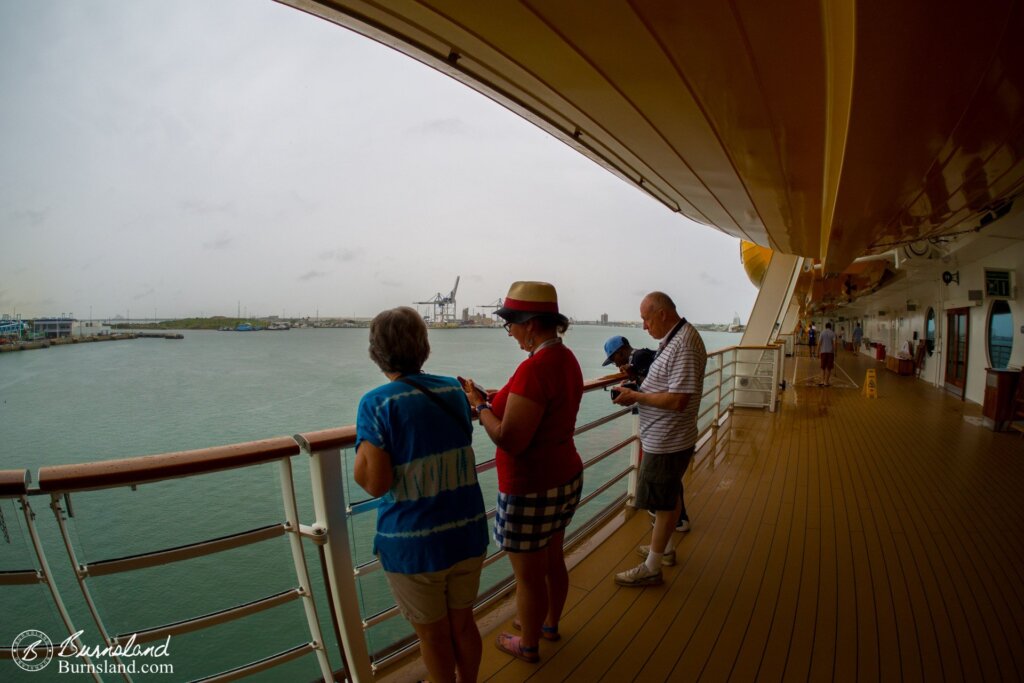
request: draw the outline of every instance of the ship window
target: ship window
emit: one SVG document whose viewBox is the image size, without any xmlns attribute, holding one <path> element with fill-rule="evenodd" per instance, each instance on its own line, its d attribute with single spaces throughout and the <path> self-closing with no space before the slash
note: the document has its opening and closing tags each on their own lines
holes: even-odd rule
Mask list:
<svg viewBox="0 0 1024 683">
<path fill-rule="evenodd" d="M 993 369 L 1004 369 L 1008 366 L 1013 344 L 1013 321 L 1007 300 L 995 300 L 992 305 L 989 318 L 988 331 L 988 347 L 990 364 Z"/>
<path fill-rule="evenodd" d="M 936 335 L 936 318 L 934 309 L 929 308 L 926 318 L 925 333 L 926 346 L 928 355 L 931 356 L 934 350 Z"/>
</svg>

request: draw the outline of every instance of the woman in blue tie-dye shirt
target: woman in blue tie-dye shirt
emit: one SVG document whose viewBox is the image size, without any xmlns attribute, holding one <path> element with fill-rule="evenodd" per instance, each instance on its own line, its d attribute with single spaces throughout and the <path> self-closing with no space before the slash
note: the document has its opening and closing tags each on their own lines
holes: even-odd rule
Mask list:
<svg viewBox="0 0 1024 683">
<path fill-rule="evenodd" d="M 421 653 L 433 681 L 445 681 L 475 682 L 481 658 L 481 638 L 472 615 L 488 540 L 488 530 L 482 494 L 476 476 L 469 407 L 458 380 L 420 372 L 430 352 L 426 326 L 418 313 L 407 306 L 381 312 L 370 325 L 370 356 L 390 381 L 362 396 L 358 411 L 354 476 L 357 483 L 380 500 L 374 546 L 400 610 L 413 625 L 421 642 Z"/>
</svg>

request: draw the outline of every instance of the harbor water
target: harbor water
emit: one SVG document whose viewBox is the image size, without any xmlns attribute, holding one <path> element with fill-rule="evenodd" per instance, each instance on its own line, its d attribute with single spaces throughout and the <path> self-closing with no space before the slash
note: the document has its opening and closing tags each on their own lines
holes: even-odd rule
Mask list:
<svg viewBox="0 0 1024 683">
<path fill-rule="evenodd" d="M 367 329 L 299 329 L 274 332 L 184 332 L 184 340 L 140 339 L 19 352 L 0 356 L 0 469 L 25 468 L 35 474 L 39 467 L 195 449 L 353 424 L 360 395 L 385 380 L 367 354 Z M 187 544 L 283 521 L 278 465 L 271 464 L 129 488 L 74 494 L 68 523 L 78 562 L 91 562 Z M 246 547 L 157 567 L 87 580 L 108 632 L 125 634 L 245 603 L 296 586 L 295 573 L 286 538 L 280 537 Z M 210 675 L 286 649 L 310 639 L 304 613 L 296 601 L 233 622 L 172 638 L 166 660 L 174 664 L 174 675 L 134 675 L 137 680 L 179 680 Z M 525 355 L 502 329 L 430 330 L 431 354 L 425 372 L 468 376 L 487 387 L 500 387 Z M 7 646 L 25 629 L 41 629 L 56 643 L 67 636 L 46 589 L 42 585 L 0 587 L 0 646 Z M 63 598 L 87 645 L 102 644 L 66 556 L 47 496 L 30 500 Z M 625 334 L 636 348 L 655 344 L 642 329 L 579 325 L 570 328 L 565 341 L 579 359 L 585 379 L 604 375 L 602 341 L 614 334 Z M 0 572 L 36 566 L 20 508 L 11 501 L 0 502 L 6 532 L 0 538 Z M 619 420 L 581 436 L 577 442 L 585 461 L 629 434 L 629 420 Z M 358 581 L 364 617 L 392 605 L 380 571 Z M 357 563 L 369 561 L 375 515 L 372 511 L 353 518 L 350 524 Z M 320 676 L 313 656 L 308 656 L 257 676 L 267 680 L 307 680 Z M 307 461 L 297 456 L 292 462 L 303 524 L 312 522 Z M 371 652 L 410 632 L 402 619 L 391 619 L 369 630 Z M 57 680 L 57 669 L 31 674 L 0 658 L 0 680 Z M 611 412 L 607 393 L 593 392 L 584 398 L 580 423 Z M 703 332 L 708 351 L 739 343 L 739 333 Z M 334 668 L 341 666 L 328 617 L 321 608 L 320 618 Z M 494 448 L 478 428 L 475 443 L 478 463 L 493 458 Z M 508 573 L 507 560 L 485 569 L 484 587 Z M 487 504 L 493 507 L 496 489 L 493 470 L 481 478 Z M 311 551 L 306 555 L 314 586 L 322 584 L 317 556 Z M 623 469 L 625 452 L 598 465 L 609 473 Z M 343 491 L 349 504 L 367 498 L 350 480 Z M 624 483 L 601 495 L 609 501 L 621 493 Z M 600 483 L 589 476 L 584 494 Z M 345 452 L 345 466 L 351 471 L 351 452 Z M 89 677 L 64 674 L 62 680 Z M 315 589 L 319 606 L 326 599 Z"/>
</svg>

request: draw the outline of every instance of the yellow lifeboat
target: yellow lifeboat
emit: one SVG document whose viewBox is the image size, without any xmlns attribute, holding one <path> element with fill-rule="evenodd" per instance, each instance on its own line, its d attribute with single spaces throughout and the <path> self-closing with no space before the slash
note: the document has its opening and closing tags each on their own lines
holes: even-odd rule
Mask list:
<svg viewBox="0 0 1024 683">
<path fill-rule="evenodd" d="M 740 251 L 741 261 L 748 277 L 755 288 L 760 288 L 772 257 L 772 250 L 766 247 L 760 246 L 748 241 L 740 240 Z"/>
</svg>

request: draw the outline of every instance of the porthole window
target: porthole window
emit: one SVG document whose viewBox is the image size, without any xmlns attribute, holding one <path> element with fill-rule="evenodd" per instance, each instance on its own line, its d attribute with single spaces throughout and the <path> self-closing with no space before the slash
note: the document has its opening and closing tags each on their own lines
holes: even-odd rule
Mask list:
<svg viewBox="0 0 1024 683">
<path fill-rule="evenodd" d="M 926 347 L 928 355 L 931 356 L 933 353 L 935 345 L 936 333 L 936 318 L 934 309 L 930 308 L 929 309 L 926 316 L 925 333 Z"/>
<path fill-rule="evenodd" d="M 988 331 L 988 348 L 991 367 L 995 369 L 1003 369 L 1007 367 L 1011 356 L 1013 341 L 1013 321 L 1008 303 L 1004 300 L 995 300 L 992 305 L 989 318 Z"/>
</svg>

